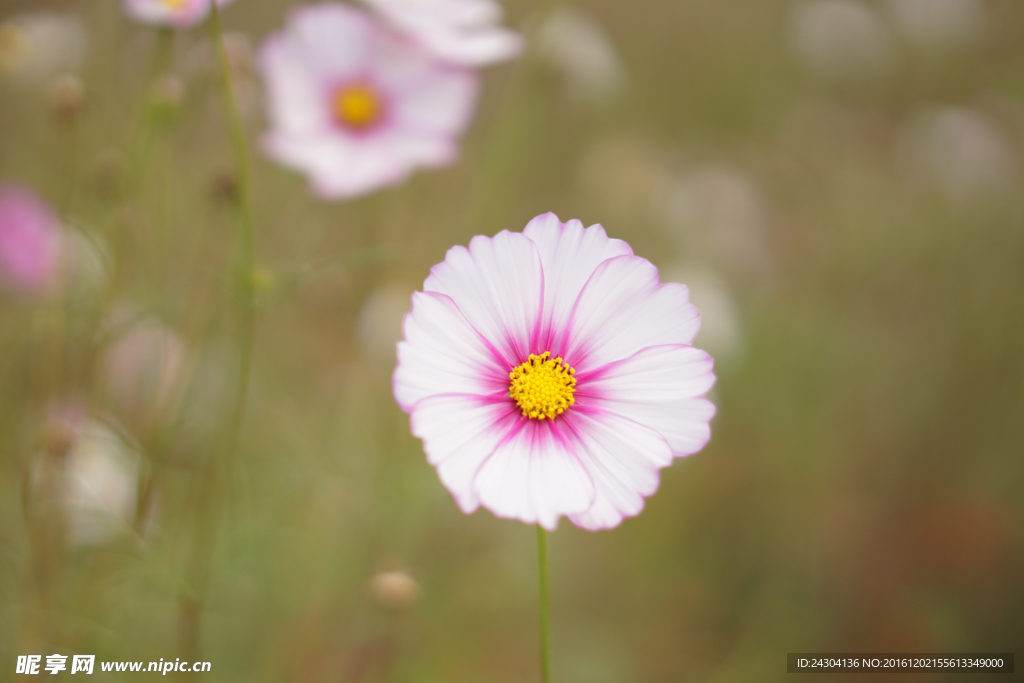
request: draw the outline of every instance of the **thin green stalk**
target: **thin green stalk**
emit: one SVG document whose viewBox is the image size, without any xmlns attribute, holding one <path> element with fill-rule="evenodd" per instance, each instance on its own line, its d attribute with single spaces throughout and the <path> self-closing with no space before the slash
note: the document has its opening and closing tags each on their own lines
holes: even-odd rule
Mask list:
<svg viewBox="0 0 1024 683">
<path fill-rule="evenodd" d="M 537 529 L 538 552 L 539 588 L 540 645 L 542 679 L 542 683 L 551 683 L 550 662 L 549 600 L 547 542 L 547 533 L 543 527 L 538 524 Z"/>
<path fill-rule="evenodd" d="M 195 517 L 195 543 L 189 569 L 190 574 L 189 587 L 180 597 L 180 638 L 185 656 L 197 656 L 200 643 L 200 623 L 213 553 L 215 529 L 218 522 L 219 499 L 236 466 L 241 432 L 247 408 L 254 343 L 255 319 L 253 277 L 254 264 L 252 196 L 249 149 L 223 37 L 223 32 L 218 4 L 211 1 L 208 25 L 220 72 L 220 84 L 226 123 L 228 128 L 235 158 L 238 193 L 238 221 L 235 233 L 234 263 L 235 297 L 238 319 L 239 364 L 233 405 L 221 462 L 212 461 L 201 486 Z"/>
</svg>

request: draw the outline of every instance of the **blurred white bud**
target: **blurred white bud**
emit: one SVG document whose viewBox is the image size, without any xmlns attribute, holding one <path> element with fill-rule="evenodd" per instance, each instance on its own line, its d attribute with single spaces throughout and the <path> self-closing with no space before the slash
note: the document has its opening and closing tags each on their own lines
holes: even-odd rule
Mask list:
<svg viewBox="0 0 1024 683">
<path fill-rule="evenodd" d="M 888 71 L 892 57 L 891 39 L 881 19 L 872 8 L 856 0 L 809 0 L 794 7 L 790 17 L 790 29 L 793 48 L 802 65 L 812 74 L 828 82 L 841 83 L 877 80 Z"/>
<path fill-rule="evenodd" d="M 621 92 L 625 84 L 625 70 L 616 48 L 603 28 L 594 18 L 580 10 L 561 7 L 552 12 L 538 29 L 535 40 L 539 55 L 559 73 L 566 83 L 570 96 L 585 104 L 606 104 Z"/>
<path fill-rule="evenodd" d="M 357 325 L 357 338 L 362 351 L 372 358 L 385 362 L 393 363 L 396 358 L 396 346 L 402 337 L 402 322 L 404 317 L 411 309 L 411 290 L 398 285 L 392 284 L 378 289 L 368 297 L 359 315 Z"/>
<path fill-rule="evenodd" d="M 693 345 L 709 352 L 719 362 L 728 362 L 741 355 L 743 343 L 742 332 L 742 322 L 739 308 L 726 282 L 711 269 L 699 265 L 673 264 L 661 270 L 661 282 L 679 282 L 688 286 L 691 301 L 701 313 L 701 326 Z"/>
<path fill-rule="evenodd" d="M 951 203 L 957 204 L 1013 192 L 1019 170 L 1019 164 L 1009 139 L 996 126 L 980 113 L 958 108 L 950 108 L 925 112 L 915 117 L 904 134 L 904 150 L 908 152 L 912 163 L 928 172 Z"/>
<path fill-rule="evenodd" d="M 120 435 L 108 426 L 76 412 L 54 411 L 48 420 L 47 431 L 59 435 L 66 443 L 60 453 L 43 454 L 33 463 L 33 484 L 47 505 L 55 505 L 66 519 L 69 542 L 76 546 L 95 545 L 113 540 L 130 527 L 135 514 L 140 463 L 137 453 L 127 445 Z"/>
<path fill-rule="evenodd" d="M 975 42 L 985 33 L 989 23 L 985 5 L 979 0 L 890 0 L 889 4 L 899 26 L 911 41 L 921 48 L 938 51 L 956 48 Z"/>
<path fill-rule="evenodd" d="M 85 29 L 74 15 L 45 12 L 37 12 L 16 16 L 0 25 L 0 72 L 15 81 L 26 84 L 44 84 L 62 74 L 77 72 L 86 53 L 87 39 Z"/>
<path fill-rule="evenodd" d="M 176 332 L 155 319 L 148 318 L 134 324 L 112 344 L 103 357 L 103 370 L 109 394 L 122 410 L 125 418 L 135 427 L 148 428 L 178 402 L 183 388 L 184 373 L 187 356 L 186 344 Z"/>
<path fill-rule="evenodd" d="M 406 573 L 399 571 L 391 571 L 375 575 L 371 581 L 371 589 L 375 598 L 385 607 L 395 610 L 404 610 L 413 606 L 418 598 L 420 590 L 418 582 Z"/>
<path fill-rule="evenodd" d="M 697 255 L 705 259 L 710 259 L 734 273 L 755 274 L 763 273 L 770 268 L 771 261 L 766 242 L 767 232 L 767 210 L 760 191 L 747 177 L 723 168 L 711 167 L 695 171 L 674 182 L 668 194 L 665 216 L 666 222 L 682 253 Z"/>
</svg>

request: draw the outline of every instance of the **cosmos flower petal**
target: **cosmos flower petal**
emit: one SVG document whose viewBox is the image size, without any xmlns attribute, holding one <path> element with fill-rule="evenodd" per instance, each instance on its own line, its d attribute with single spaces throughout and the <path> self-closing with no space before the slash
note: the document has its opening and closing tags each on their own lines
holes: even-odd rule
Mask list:
<svg viewBox="0 0 1024 683">
<path fill-rule="evenodd" d="M 522 234 L 504 231 L 492 238 L 477 236 L 471 240 L 468 248 L 457 246 L 449 250 L 444 261 L 434 267 L 424 284 L 424 291 L 435 291 L 451 297 L 473 327 L 501 352 L 509 370 L 523 361 L 531 351 L 531 336 L 539 327 L 545 280 L 539 254 L 534 243 Z"/>
<path fill-rule="evenodd" d="M 671 463 L 672 455 L 668 442 L 655 431 L 626 418 L 601 410 L 577 410 L 565 414 L 566 422 L 576 437 L 576 453 L 584 463 L 594 482 L 595 496 L 593 503 L 586 510 L 568 515 L 571 521 L 581 527 L 592 530 L 614 528 L 625 518 L 637 515 L 643 508 L 643 499 L 656 491 L 659 484 L 659 469 Z"/>
<path fill-rule="evenodd" d="M 398 344 L 398 363 L 393 378 L 395 396 L 402 409 L 409 409 L 423 398 L 435 394 L 458 393 L 486 395 L 505 395 L 508 390 L 508 376 L 495 361 L 500 359 L 500 354 L 471 326 L 449 296 L 431 292 L 413 294 L 413 311 L 406 315 L 403 324 L 404 340 Z"/>
<path fill-rule="evenodd" d="M 620 240 L 608 238 L 600 223 L 585 229 L 579 220 L 571 220 L 563 224 L 554 213 L 547 213 L 532 219 L 522 232 L 536 244 L 543 264 L 545 280 L 544 318 L 539 336 L 541 345 L 548 349 L 554 348 L 553 330 L 565 328 L 573 305 L 581 290 L 600 263 L 612 257 L 633 254 L 628 244 Z"/>
<path fill-rule="evenodd" d="M 436 467 L 443 484 L 452 494 L 460 508 L 468 514 L 479 506 L 480 500 L 474 480 L 482 464 L 495 450 L 504 437 L 515 428 L 518 418 L 514 405 L 506 400 L 496 400 L 469 394 L 446 394 L 431 396 L 418 402 L 411 414 L 412 433 L 423 440 L 428 462 Z"/>
<path fill-rule="evenodd" d="M 442 59 L 456 63 L 477 66 L 483 66 L 507 60 L 517 56 L 523 49 L 523 38 L 516 32 L 502 28 L 494 28 L 466 35 L 455 32 L 441 32 L 424 37 L 424 44 Z"/>
<path fill-rule="evenodd" d="M 27 188 L 15 185 L 0 186 L 0 281 L 13 289 L 28 293 L 41 293 L 56 284 L 60 276 L 62 235 L 59 221 L 53 210 Z"/>
<path fill-rule="evenodd" d="M 269 95 L 268 102 L 271 116 L 277 124 L 279 130 L 298 132 L 320 131 L 326 129 L 330 122 L 328 110 L 322 106 L 323 88 L 300 58 L 300 54 L 290 46 L 287 37 L 278 35 L 267 39 L 260 51 L 261 66 L 266 75 L 265 84 Z"/>
<path fill-rule="evenodd" d="M 645 259 L 634 256 L 620 256 L 602 262 L 595 270 L 575 302 L 566 331 L 567 338 L 565 355 L 578 371 L 586 371 L 626 357 L 645 347 L 667 344 L 691 344 L 699 328 L 699 311 L 688 302 L 688 291 L 684 284 L 659 284 L 658 270 Z"/>
<path fill-rule="evenodd" d="M 468 123 L 475 108 L 479 85 L 479 77 L 474 71 L 454 69 L 427 69 L 418 75 L 417 82 L 409 85 L 404 97 L 393 104 L 392 116 L 396 126 L 442 133 L 454 134 L 463 129 Z"/>
<path fill-rule="evenodd" d="M 715 412 L 714 405 L 702 397 L 714 385 L 713 360 L 706 352 L 685 345 L 647 347 L 626 359 L 577 376 L 580 388 L 575 397 L 581 407 L 596 407 L 646 426 L 664 437 L 677 457 L 700 451 L 710 438 L 709 423 Z"/>
<path fill-rule="evenodd" d="M 516 416 L 514 426 L 488 458 L 481 465 L 473 481 L 473 485 L 483 505 L 498 516 L 538 524 L 549 530 L 556 529 L 558 517 L 584 511 L 592 505 L 595 495 L 594 483 L 587 468 L 569 449 L 570 436 L 563 426 L 550 422 L 540 422 Z"/>
<path fill-rule="evenodd" d="M 327 83 L 345 76 L 353 77 L 366 70 L 373 53 L 373 46 L 376 30 L 370 18 L 364 13 L 349 6 L 337 3 L 324 3 L 305 7 L 292 13 L 287 37 L 294 49 L 304 55 L 306 64 L 313 67 L 318 76 Z"/>
</svg>

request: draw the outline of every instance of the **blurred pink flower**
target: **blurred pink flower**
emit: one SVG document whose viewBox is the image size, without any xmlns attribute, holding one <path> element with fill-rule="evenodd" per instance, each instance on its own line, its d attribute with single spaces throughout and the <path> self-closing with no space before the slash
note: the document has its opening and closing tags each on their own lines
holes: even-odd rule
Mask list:
<svg viewBox="0 0 1024 683">
<path fill-rule="evenodd" d="M 440 59 L 451 63 L 478 66 L 488 65 L 515 57 L 522 51 L 522 37 L 515 32 L 497 25 L 502 19 L 501 5 L 491 0 L 364 0 L 365 3 L 380 13 L 391 25 Z"/>
<path fill-rule="evenodd" d="M 41 292 L 49 289 L 57 283 L 60 269 L 61 231 L 58 219 L 51 208 L 25 187 L 13 185 L 0 187 L 0 277 L 9 287 L 26 292 Z"/>
<path fill-rule="evenodd" d="M 712 357 L 690 345 L 701 323 L 684 284 L 660 284 L 658 270 L 621 240 L 609 239 L 600 224 L 585 229 L 577 219 L 563 224 L 551 213 L 534 218 L 521 233 L 502 232 L 494 237 L 474 236 L 468 248 L 455 246 L 431 272 L 405 320 L 392 387 L 398 404 L 411 415 L 412 433 L 422 439 L 428 460 L 466 514 L 482 505 L 497 515 L 554 529 L 561 515 L 587 530 L 610 528 L 643 510 L 643 499 L 657 490 L 660 470 L 678 457 L 698 452 L 710 438 L 709 422 L 716 410 L 703 396 L 715 382 Z"/>
<path fill-rule="evenodd" d="M 125 11 L 135 19 L 143 23 L 181 28 L 192 26 L 204 20 L 210 11 L 211 0 L 123 0 Z M 234 0 L 216 0 L 219 8 L 228 4 Z"/>
<path fill-rule="evenodd" d="M 469 124 L 478 88 L 478 75 L 470 69 L 439 63 L 421 49 L 396 37 L 364 12 L 339 3 L 326 3 L 294 11 L 287 29 L 270 37 L 261 48 L 260 60 L 268 96 L 269 113 L 273 128 L 264 137 L 265 150 L 281 163 L 307 173 L 319 195 L 329 198 L 348 198 L 401 182 L 414 168 L 443 166 L 453 161 L 458 153 L 455 137 Z"/>
</svg>

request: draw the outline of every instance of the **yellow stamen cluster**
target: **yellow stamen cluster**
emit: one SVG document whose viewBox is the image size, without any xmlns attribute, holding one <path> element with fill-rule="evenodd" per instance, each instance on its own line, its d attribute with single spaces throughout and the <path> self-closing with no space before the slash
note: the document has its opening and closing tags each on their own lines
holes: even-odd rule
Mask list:
<svg viewBox="0 0 1024 683">
<path fill-rule="evenodd" d="M 168 8 L 173 11 L 177 11 L 184 10 L 187 5 L 186 0 L 161 0 L 164 5 Z"/>
<path fill-rule="evenodd" d="M 566 411 L 573 404 L 576 381 L 574 377 L 575 370 L 563 362 L 563 358 L 550 359 L 550 352 L 545 352 L 539 356 L 531 354 L 528 360 L 510 372 L 510 385 L 509 394 L 521 409 L 524 417 L 537 420 L 552 419 Z"/>
<path fill-rule="evenodd" d="M 382 105 L 379 95 L 374 89 L 365 85 L 353 85 L 341 89 L 335 94 L 333 103 L 334 115 L 339 123 L 352 128 L 364 128 L 373 124 L 380 118 Z"/>
</svg>

